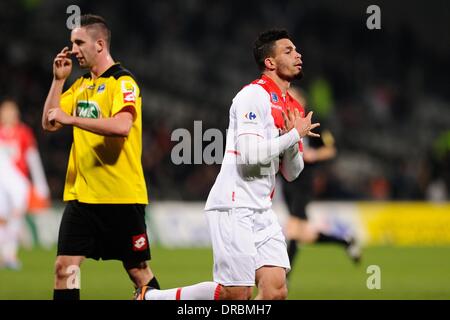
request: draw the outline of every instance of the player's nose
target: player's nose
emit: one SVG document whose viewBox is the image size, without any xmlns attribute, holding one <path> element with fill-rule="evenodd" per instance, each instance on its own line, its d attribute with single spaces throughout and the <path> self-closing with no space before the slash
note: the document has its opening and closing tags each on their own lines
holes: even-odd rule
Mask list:
<svg viewBox="0 0 450 320">
<path fill-rule="evenodd" d="M 75 55 L 79 53 L 78 46 L 74 44 L 72 47 L 72 50 L 71 51 L 73 55 Z"/>
</svg>

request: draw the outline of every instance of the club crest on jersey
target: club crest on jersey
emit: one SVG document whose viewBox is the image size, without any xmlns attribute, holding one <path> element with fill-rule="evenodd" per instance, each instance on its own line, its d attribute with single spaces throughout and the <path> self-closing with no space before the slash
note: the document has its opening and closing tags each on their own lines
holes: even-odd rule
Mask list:
<svg viewBox="0 0 450 320">
<path fill-rule="evenodd" d="M 249 120 L 255 120 L 256 118 L 256 114 L 252 112 L 247 113 L 245 114 L 245 118 Z"/>
<path fill-rule="evenodd" d="M 273 103 L 278 103 L 279 100 L 277 94 L 273 92 L 270 93 L 271 97 Z"/>
<path fill-rule="evenodd" d="M 92 118 L 96 119 L 100 118 L 101 114 L 100 110 L 96 102 L 90 101 L 78 101 L 76 111 L 76 116 L 83 118 Z"/>
<path fill-rule="evenodd" d="M 98 93 L 102 93 L 105 89 L 105 84 L 102 84 L 98 87 L 97 92 Z"/>
</svg>

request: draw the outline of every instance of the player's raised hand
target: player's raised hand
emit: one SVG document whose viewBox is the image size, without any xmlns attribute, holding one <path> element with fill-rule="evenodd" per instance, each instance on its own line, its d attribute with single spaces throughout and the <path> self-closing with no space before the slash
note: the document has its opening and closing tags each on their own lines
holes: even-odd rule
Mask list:
<svg viewBox="0 0 450 320">
<path fill-rule="evenodd" d="M 65 47 L 56 57 L 54 60 L 53 67 L 54 78 L 57 80 L 65 80 L 70 74 L 72 70 L 72 67 L 71 52 L 68 47 Z"/>
<path fill-rule="evenodd" d="M 313 129 L 320 126 L 320 123 L 311 123 L 311 120 L 313 112 L 311 110 L 305 118 L 301 117 L 299 112 L 296 108 L 294 111 L 295 117 L 295 128 L 298 132 L 301 138 L 307 135 L 313 137 L 320 137 L 320 134 L 319 134 L 312 132 Z"/>
<path fill-rule="evenodd" d="M 291 109 L 287 109 L 287 114 L 283 111 L 282 110 L 282 114 L 284 121 L 284 125 L 281 131 L 281 134 L 283 134 L 289 131 L 293 128 L 294 128 L 295 122 L 295 114 Z"/>
</svg>

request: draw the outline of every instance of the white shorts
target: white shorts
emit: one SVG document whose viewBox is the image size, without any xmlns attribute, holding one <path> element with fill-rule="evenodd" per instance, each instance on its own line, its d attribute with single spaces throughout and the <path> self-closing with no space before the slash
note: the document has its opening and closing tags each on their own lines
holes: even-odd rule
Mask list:
<svg viewBox="0 0 450 320">
<path fill-rule="evenodd" d="M 275 214 L 271 209 L 262 211 L 245 208 L 237 208 L 226 210 L 213 210 L 205 211 L 212 242 L 214 261 L 214 281 L 225 286 L 254 286 L 256 270 L 264 266 L 276 266 L 285 268 L 288 273 L 290 268 L 285 239 L 281 227 Z"/>
<path fill-rule="evenodd" d="M 15 167 L 11 166 L 5 167 L 5 163 L 4 165 L 0 170 L 0 218 L 6 220 L 10 218 L 13 213 L 21 215 L 26 212 L 28 204 L 29 188 L 29 184 L 27 180 Z"/>
</svg>

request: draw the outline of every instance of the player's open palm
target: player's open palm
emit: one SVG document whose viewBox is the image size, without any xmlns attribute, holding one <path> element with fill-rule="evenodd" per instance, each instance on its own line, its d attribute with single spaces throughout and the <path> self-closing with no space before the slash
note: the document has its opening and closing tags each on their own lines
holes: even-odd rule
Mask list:
<svg viewBox="0 0 450 320">
<path fill-rule="evenodd" d="M 56 80 L 65 80 L 70 74 L 72 70 L 72 61 L 70 57 L 71 56 L 71 52 L 70 52 L 68 47 L 65 47 L 56 57 L 54 60 L 53 66 L 53 70 L 54 76 Z"/>
<path fill-rule="evenodd" d="M 320 123 L 311 123 L 311 120 L 313 112 L 311 110 L 305 118 L 301 117 L 299 112 L 296 108 L 294 111 L 295 117 L 295 122 L 294 126 L 295 128 L 298 132 L 300 136 L 301 137 L 308 136 L 306 135 L 313 137 L 320 137 L 320 135 L 316 133 L 312 132 L 313 129 L 320 126 Z"/>
</svg>

